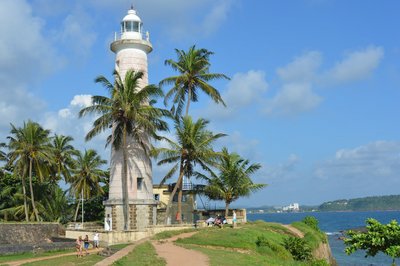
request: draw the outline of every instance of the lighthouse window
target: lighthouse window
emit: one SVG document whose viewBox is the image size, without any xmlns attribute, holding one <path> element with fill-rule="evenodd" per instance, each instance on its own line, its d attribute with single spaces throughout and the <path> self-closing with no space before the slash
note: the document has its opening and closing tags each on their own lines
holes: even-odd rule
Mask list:
<svg viewBox="0 0 400 266">
<path fill-rule="evenodd" d="M 143 186 L 143 178 L 142 177 L 138 177 L 137 180 L 137 189 L 138 191 L 142 190 Z"/>
<path fill-rule="evenodd" d="M 139 22 L 135 21 L 125 21 L 123 27 L 124 25 L 124 29 L 123 30 L 127 32 L 139 32 Z"/>
</svg>

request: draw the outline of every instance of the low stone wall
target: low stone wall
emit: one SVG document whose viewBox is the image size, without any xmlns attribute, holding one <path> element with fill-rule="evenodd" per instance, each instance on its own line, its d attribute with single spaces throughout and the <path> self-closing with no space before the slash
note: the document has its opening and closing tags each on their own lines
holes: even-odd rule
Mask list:
<svg viewBox="0 0 400 266">
<path fill-rule="evenodd" d="M 0 223 L 0 245 L 5 245 L 9 244 L 13 245 L 18 244 L 29 244 L 42 243 L 53 237 L 63 236 L 65 232 L 63 228 L 60 224 L 56 223 Z"/>
<path fill-rule="evenodd" d="M 64 238 L 65 230 L 60 224 L 56 223 L 0 223 L 0 254 L 7 254 L 27 252 L 34 252 L 39 253 L 43 251 L 65 249 L 74 247 L 74 241 L 69 240 Z"/>
<path fill-rule="evenodd" d="M 129 243 L 134 242 L 147 237 L 150 237 L 160 232 L 166 231 L 188 229 L 186 228 L 191 228 L 194 226 L 191 224 L 186 224 L 184 225 L 158 226 L 154 226 L 149 228 L 145 231 L 97 231 L 99 234 L 100 246 L 106 246 L 123 243 Z M 74 230 L 66 229 L 66 238 L 76 239 L 80 236 L 85 237 L 83 236 L 88 235 L 91 242 L 93 239 L 94 231 L 88 230 Z"/>
<path fill-rule="evenodd" d="M 35 244 L 14 244 L 0 245 L 0 255 L 1 255 L 30 252 L 35 253 L 40 253 L 45 251 L 70 249 L 75 247 L 75 241 L 71 240 L 66 240 L 62 242 L 41 243 Z"/>
</svg>

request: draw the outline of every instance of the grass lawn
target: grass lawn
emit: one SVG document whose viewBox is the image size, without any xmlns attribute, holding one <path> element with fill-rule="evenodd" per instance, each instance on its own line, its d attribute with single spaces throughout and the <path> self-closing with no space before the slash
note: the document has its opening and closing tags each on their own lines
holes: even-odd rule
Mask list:
<svg viewBox="0 0 400 266">
<path fill-rule="evenodd" d="M 46 266 L 50 265 L 65 266 L 78 265 L 82 266 L 86 266 L 93 265 L 100 261 L 104 259 L 105 257 L 99 255 L 93 254 L 79 258 L 75 256 L 77 255 L 69 256 L 65 256 L 57 258 L 29 263 L 23 264 L 25 266 Z"/>
<path fill-rule="evenodd" d="M 180 246 L 200 251 L 208 256 L 212 265 L 218 266 L 223 265 L 247 266 L 270 265 L 291 265 L 295 266 L 300 265 L 313 265 L 313 262 L 304 262 L 294 261 L 291 254 L 283 246 L 283 242 L 286 237 L 294 235 L 287 229 L 279 224 L 262 222 L 257 221 L 241 225 L 235 229 L 228 227 L 222 229 L 218 228 L 206 228 L 201 230 L 196 234 L 189 238 L 179 239 L 175 242 Z M 314 245 L 320 237 L 318 232 L 306 226 L 299 229 L 309 235 L 309 239 L 305 239 L 312 241 Z M 263 245 L 258 247 L 256 243 L 258 239 L 263 239 Z"/>
<path fill-rule="evenodd" d="M 0 256 L 0 263 L 2 263 L 12 261 L 22 260 L 26 259 L 43 257 L 56 255 L 69 253 L 75 251 L 75 249 L 65 249 L 67 250 L 50 251 L 38 254 L 35 254 L 31 252 L 16 254 L 4 255 Z"/>
<path fill-rule="evenodd" d="M 166 264 L 165 260 L 162 258 L 158 257 L 156 252 L 154 248 L 151 243 L 147 241 L 147 242 L 144 243 L 139 245 L 131 252 L 126 256 L 119 260 L 114 263 L 113 266 L 165 266 Z"/>
<path fill-rule="evenodd" d="M 75 254 L 76 250 L 74 249 L 67 249 L 69 250 L 55 251 L 50 251 L 40 254 L 26 253 L 9 255 L 5 255 L 0 257 L 0 266 L 7 265 L 1 263 L 34 258 L 43 258 L 51 256 L 60 255 L 69 253 L 74 252 L 74 255 L 61 257 L 23 264 L 24 265 L 56 265 L 63 265 L 67 266 L 76 265 L 93 265 L 99 261 L 103 260 L 104 257 L 96 254 L 92 254 L 81 258 L 77 258 Z M 110 246 L 111 250 L 117 251 L 127 246 L 129 244 L 121 244 L 117 245 Z"/>
</svg>

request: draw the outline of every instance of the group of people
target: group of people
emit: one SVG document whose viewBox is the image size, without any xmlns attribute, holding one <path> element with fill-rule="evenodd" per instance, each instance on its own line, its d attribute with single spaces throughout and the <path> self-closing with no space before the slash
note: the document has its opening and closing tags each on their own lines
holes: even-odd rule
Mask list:
<svg viewBox="0 0 400 266">
<path fill-rule="evenodd" d="M 89 253 L 88 251 L 90 243 L 89 236 L 87 235 L 84 236 L 86 237 L 82 239 L 82 236 L 79 236 L 76 240 L 76 247 L 77 257 L 83 257 L 83 250 L 85 251 L 85 255 L 88 255 Z M 93 237 L 93 248 L 99 249 L 99 234 L 96 232 Z"/>
<path fill-rule="evenodd" d="M 217 226 L 221 228 L 224 226 L 222 225 L 227 223 L 227 222 L 226 218 L 220 215 L 218 215 L 214 218 L 215 217 L 211 217 L 206 220 L 206 224 L 209 226 L 213 226 L 211 225 Z M 237 212 L 233 211 L 232 220 L 232 227 L 236 227 L 237 219 L 236 213 Z"/>
</svg>

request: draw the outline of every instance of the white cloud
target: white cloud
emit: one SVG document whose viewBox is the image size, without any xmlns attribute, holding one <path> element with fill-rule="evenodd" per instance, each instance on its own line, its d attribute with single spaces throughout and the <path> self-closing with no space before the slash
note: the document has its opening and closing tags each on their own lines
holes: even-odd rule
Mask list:
<svg viewBox="0 0 400 266">
<path fill-rule="evenodd" d="M 368 180 L 377 180 L 383 178 L 393 179 L 398 179 L 397 175 L 400 170 L 400 142 L 381 141 L 377 141 L 352 149 L 344 149 L 338 150 L 333 158 L 322 163 L 316 167 L 315 171 L 317 177 L 325 179 L 336 179 L 340 180 L 347 179 L 364 180 L 365 183 Z"/>
<path fill-rule="evenodd" d="M 68 106 L 56 112 L 49 112 L 45 114 L 39 122 L 46 128 L 50 129 L 54 133 L 70 136 L 74 138 L 74 146 L 79 149 L 84 150 L 82 149 L 92 148 L 98 151 L 102 158 L 109 160 L 109 149 L 105 149 L 106 138 L 112 132 L 103 132 L 88 142 L 85 142 L 84 138 L 87 133 L 92 127 L 95 118 L 93 115 L 89 115 L 82 118 L 78 118 L 78 114 L 81 109 L 90 105 L 91 101 L 91 95 L 75 95 Z"/>
<path fill-rule="evenodd" d="M 322 56 L 320 52 L 316 51 L 310 51 L 296 58 L 291 62 L 285 66 L 277 69 L 277 74 L 283 81 L 288 82 L 297 82 L 301 81 L 304 82 L 308 82 L 313 81 L 316 77 L 317 71 L 321 64 L 322 60 Z"/>
<path fill-rule="evenodd" d="M 362 50 L 352 52 L 347 55 L 346 58 L 339 62 L 331 69 L 326 72 L 324 78 L 329 82 L 346 82 L 360 80 L 370 76 L 373 72 L 378 66 L 383 58 L 384 54 L 384 48 L 375 46 L 370 46 Z"/>
<path fill-rule="evenodd" d="M 210 13 L 207 14 L 204 19 L 203 24 L 204 33 L 206 34 L 210 34 L 215 32 L 222 23 L 226 20 L 233 3 L 233 1 L 228 0 L 224 0 L 222 1 L 216 1 L 216 3 L 211 9 Z"/>
<path fill-rule="evenodd" d="M 236 113 L 242 109 L 259 103 L 268 89 L 268 84 L 265 77 L 265 72 L 257 70 L 250 70 L 245 73 L 237 73 L 233 75 L 232 79 L 228 82 L 227 87 L 221 95 L 221 96 L 228 107 L 223 107 L 222 105 L 218 105 L 210 101 L 209 106 L 205 110 L 207 111 L 202 110 L 202 115 L 206 117 L 212 117 L 212 119 L 219 119 L 233 116 Z"/>
<path fill-rule="evenodd" d="M 169 38 L 180 38 L 191 36 L 206 36 L 216 31 L 223 23 L 226 19 L 228 14 L 233 4 L 238 0 L 193 0 L 189 1 L 185 0 L 147 0 L 134 2 L 134 8 L 138 10 L 139 16 L 146 19 L 145 23 L 149 23 L 153 21 L 163 26 L 164 35 Z M 131 6 L 132 1 L 126 0 L 91 0 L 90 3 L 94 6 L 98 8 L 117 11 L 126 10 Z"/>
<path fill-rule="evenodd" d="M 71 101 L 70 103 L 72 106 L 87 107 L 91 105 L 92 103 L 92 95 L 75 95 Z"/>
<path fill-rule="evenodd" d="M 282 86 L 278 90 L 274 97 L 265 101 L 265 108 L 263 108 L 264 113 L 271 115 L 294 115 L 314 109 L 322 102 L 323 98 L 315 92 L 316 88 L 321 87 L 341 84 L 342 83 L 357 81 L 364 79 L 371 75 L 378 66 L 384 55 L 384 51 L 382 47 L 371 46 L 361 50 L 348 54 L 346 58 L 335 64 L 335 66 L 325 72 L 321 72 L 322 54 L 317 51 L 308 52 L 296 58 L 291 62 L 285 66 L 277 69 L 277 74 L 282 82 Z"/>
<path fill-rule="evenodd" d="M 289 83 L 284 85 L 273 98 L 266 101 L 265 104 L 264 112 L 269 115 L 275 114 L 282 115 L 293 115 L 311 110 L 318 106 L 322 101 L 322 97 L 319 96 L 312 91 L 312 87 L 310 83 Z"/>
<path fill-rule="evenodd" d="M 0 117 L 0 131 L 5 131 L 4 135 L 8 134 L 9 128 L 9 122 L 19 126 L 23 120 L 32 119 L 36 119 L 37 113 L 45 108 L 45 103 L 28 90 L 26 86 L 34 84 L 43 78 L 57 67 L 56 58 L 57 58 L 49 40 L 42 34 L 44 23 L 40 18 L 33 16 L 31 8 L 27 2 L 22 0 L 5 0 L 0 2 L 0 36 L 4 36 L 0 40 Z"/>
<path fill-rule="evenodd" d="M 62 28 L 58 36 L 63 43 L 67 49 L 71 49 L 78 58 L 86 57 L 89 53 L 95 41 L 97 36 L 93 29 L 93 18 L 81 7 L 77 6 L 72 12 L 67 15 L 63 21 Z"/>
</svg>

